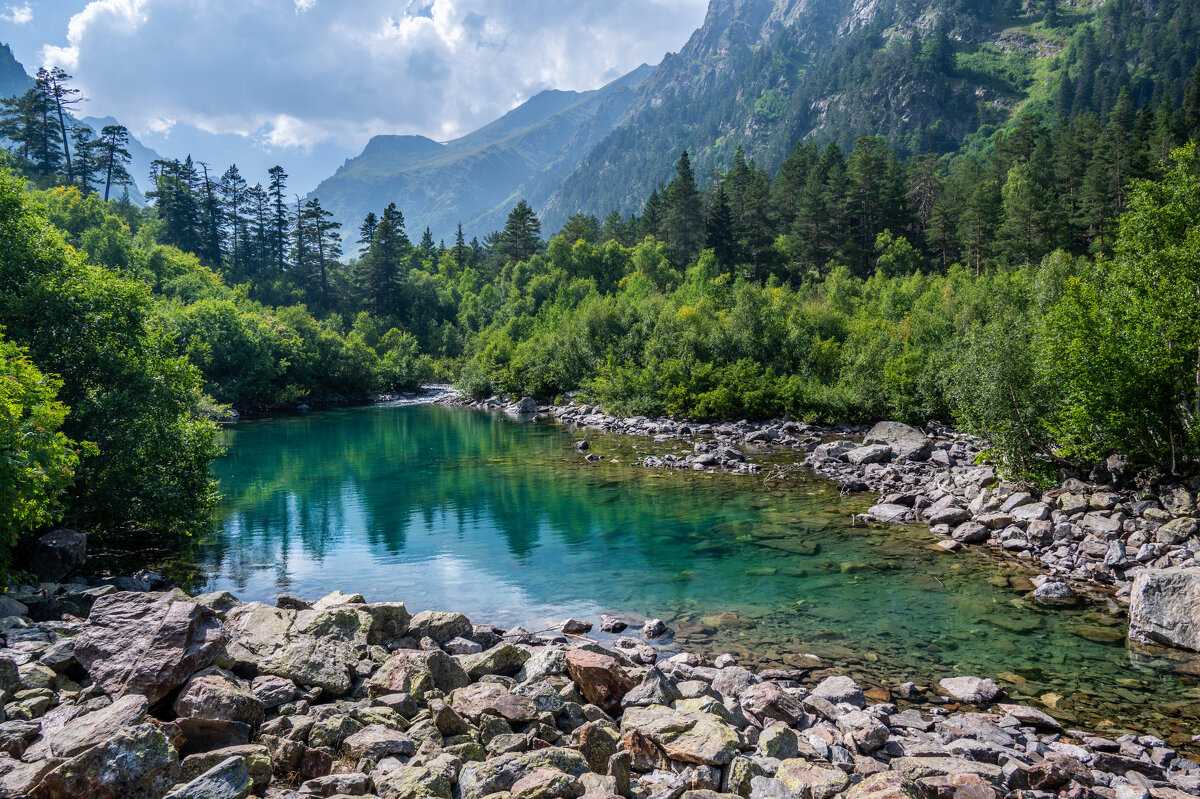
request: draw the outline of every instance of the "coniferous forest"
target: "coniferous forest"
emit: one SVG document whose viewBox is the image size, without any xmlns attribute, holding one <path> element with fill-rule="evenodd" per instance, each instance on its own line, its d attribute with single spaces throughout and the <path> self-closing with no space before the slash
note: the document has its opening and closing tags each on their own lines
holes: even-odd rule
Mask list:
<svg viewBox="0 0 1200 799">
<path fill-rule="evenodd" d="M 1113 12 L 1071 41 L 1045 101 L 988 122 L 967 137 L 885 130 L 839 145 L 840 135 L 806 136 L 770 171 L 737 148 L 722 166 L 699 175 L 685 150 L 635 214 L 573 214 L 560 230 L 545 230 L 528 202 L 516 203 L 504 228 L 481 238 L 408 229 L 403 209 L 389 203 L 347 230 L 315 198 L 295 198 L 283 166 L 250 176 L 191 158 L 156 161 L 145 208 L 128 198 L 128 132 L 116 124 L 95 135 L 70 127 L 65 114 L 78 94 L 63 70 L 39 72 L 35 88 L 3 103 L 0 191 L 0 313 L 4 377 L 0 444 L 6 453 L 0 520 L 5 551 L 60 519 L 90 528 L 182 532 L 202 525 L 214 492 L 208 464 L 217 453 L 216 424 L 229 407 L 244 411 L 409 390 L 434 380 L 452 381 L 469 393 L 550 400 L 575 391 L 613 412 L 698 419 L 790 418 L 826 421 L 945 420 L 986 438 L 1009 474 L 1036 481 L 1122 452 L 1141 469 L 1188 474 L 1200 459 L 1200 92 L 1194 17 L 1177 10 L 1130 42 L 1110 33 L 1130 29 Z M 942 77 L 980 64 L 945 40 L 896 38 L 888 45 L 891 59 Z M 1101 54 L 1135 46 L 1155 52 L 1159 71 L 1117 72 Z"/>
</svg>

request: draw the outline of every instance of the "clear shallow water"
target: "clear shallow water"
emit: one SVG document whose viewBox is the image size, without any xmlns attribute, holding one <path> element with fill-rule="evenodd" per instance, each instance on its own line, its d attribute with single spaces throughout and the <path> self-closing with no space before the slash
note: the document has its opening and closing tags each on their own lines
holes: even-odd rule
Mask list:
<svg viewBox="0 0 1200 799">
<path fill-rule="evenodd" d="M 530 423 L 458 408 L 410 405 L 343 409 L 241 423 L 229 429 L 229 454 L 214 464 L 224 497 L 215 530 L 163 564 L 197 590 L 228 590 L 245 600 L 272 601 L 281 591 L 312 599 L 336 589 L 361 592 L 370 601 L 405 601 L 410 609 L 458 609 L 477 621 L 541 630 L 568 616 L 595 618 L 602 612 L 660 617 L 676 630 L 673 645 L 715 654 L 726 650 L 763 665 L 806 665 L 810 653 L 873 684 L 922 683 L 959 673 L 995 677 L 1014 696 L 1049 708 L 1062 719 L 1154 732 L 1179 742 L 1200 729 L 1200 690 L 1194 678 L 1133 665 L 1123 643 L 1124 624 L 1103 606 L 1051 611 L 1023 599 L 1029 574 L 974 553 L 951 555 L 934 549 L 926 531 L 893 526 L 853 527 L 850 516 L 868 504 L 864 498 L 842 499 L 834 486 L 817 480 L 770 486 L 758 477 L 652 471 L 627 465 L 636 448 L 659 451 L 676 445 L 588 434 L 603 463 L 586 465 L 570 444 L 581 435 L 548 423 Z"/>
</svg>

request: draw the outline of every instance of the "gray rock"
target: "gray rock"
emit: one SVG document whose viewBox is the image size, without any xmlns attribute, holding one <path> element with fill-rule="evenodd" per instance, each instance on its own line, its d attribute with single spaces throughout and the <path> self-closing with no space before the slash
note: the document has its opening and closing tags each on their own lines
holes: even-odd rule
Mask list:
<svg viewBox="0 0 1200 799">
<path fill-rule="evenodd" d="M 1102 536 L 1107 537 L 1114 535 L 1119 534 L 1121 530 L 1121 523 L 1115 519 L 1103 516 L 1098 513 L 1088 513 L 1083 518 L 1080 523 L 1085 528 Z"/>
<path fill-rule="evenodd" d="M 457 637 L 469 638 L 472 634 L 473 628 L 468 618 L 460 613 L 433 611 L 423 611 L 413 616 L 408 625 L 408 633 L 417 640 L 427 635 L 439 644 L 443 644 Z"/>
<path fill-rule="evenodd" d="M 510 406 L 510 410 L 516 413 L 523 414 L 534 414 L 538 413 L 539 409 L 538 403 L 533 399 L 529 397 L 525 397 Z"/>
<path fill-rule="evenodd" d="M 668 634 L 671 630 L 659 619 L 649 619 L 642 625 L 642 634 L 649 638 L 656 638 Z"/>
<path fill-rule="evenodd" d="M 942 679 L 938 684 L 940 688 L 952 697 L 960 701 L 975 704 L 985 704 L 993 701 L 1001 695 L 1001 691 L 999 687 L 994 681 L 971 676 L 961 676 Z"/>
<path fill-rule="evenodd" d="M 212 663 L 227 641 L 226 633 L 214 611 L 189 600 L 166 597 L 161 600 L 147 594 L 121 592 L 97 599 L 75 643 L 75 658 L 100 688 L 113 697 L 132 693 L 145 695 L 152 705 L 184 682 L 190 675 Z"/>
<path fill-rule="evenodd" d="M 297 696 L 297 687 L 291 680 L 273 675 L 261 675 L 254 678 L 251 687 L 251 691 L 259 700 L 265 709 L 269 710 L 292 701 Z"/>
<path fill-rule="evenodd" d="M 187 681 L 174 701 L 173 708 L 177 717 L 209 719 L 240 722 L 255 728 L 263 719 L 265 711 L 264 703 L 250 690 L 245 687 L 231 674 L 217 667 L 213 666 L 195 674 Z"/>
<path fill-rule="evenodd" d="M 971 516 L 970 512 L 963 508 L 953 506 L 949 506 L 940 509 L 930 514 L 926 515 L 926 520 L 930 526 L 941 524 L 945 524 L 953 527 L 970 520 Z"/>
<path fill-rule="evenodd" d="M 1171 520 L 1159 527 L 1154 537 L 1157 542 L 1169 545 L 1181 544 L 1194 537 L 1200 528 L 1200 521 L 1194 518 L 1182 517 Z"/>
<path fill-rule="evenodd" d="M 895 458 L 919 461 L 928 459 L 933 450 L 933 442 L 922 432 L 908 425 L 892 421 L 886 421 L 875 424 L 864 438 L 864 445 L 887 445 Z"/>
<path fill-rule="evenodd" d="M 1035 589 L 1032 597 L 1041 604 L 1049 606 L 1056 606 L 1076 604 L 1079 600 L 1078 595 L 1068 583 L 1060 580 L 1050 580 Z"/>
<path fill-rule="evenodd" d="M 171 791 L 163 799 L 244 799 L 251 794 L 253 784 L 245 758 L 233 755 L 186 784 Z"/>
<path fill-rule="evenodd" d="M 128 695 L 118 699 L 108 706 L 82 714 L 53 726 L 48 722 L 43 723 L 42 738 L 33 744 L 26 752 L 27 759 L 59 758 L 72 758 L 111 736 L 116 731 L 140 724 L 145 718 L 149 706 L 145 696 Z"/>
<path fill-rule="evenodd" d="M 59 765 L 44 777 L 32 793 L 32 799 L 65 799 L 69 797 L 86 797 L 90 799 L 160 799 L 173 784 L 178 768 L 178 756 L 166 736 L 149 723 L 118 731 L 109 738 Z"/>
<path fill-rule="evenodd" d="M 886 503 L 881 503 L 868 508 L 867 515 L 879 521 L 887 523 L 902 523 L 910 520 L 912 513 L 910 508 L 902 505 Z"/>
<path fill-rule="evenodd" d="M 333 696 L 342 696 L 350 690 L 360 658 L 359 653 L 367 648 L 374 620 L 361 606 L 347 605 L 323 611 L 276 608 L 259 603 L 251 603 L 235 608 L 226 615 L 231 638 L 226 650 L 237 671 L 245 670 L 287 678 L 300 685 L 317 686 Z"/>
<path fill-rule="evenodd" d="M 883 444 L 877 444 L 854 448 L 844 456 L 849 463 L 859 466 L 869 464 L 888 462 L 892 455 L 892 450 L 890 446 Z"/>
<path fill-rule="evenodd" d="M 675 680 L 665 674 L 656 666 L 652 666 L 646 673 L 641 683 L 626 694 L 621 703 L 622 707 L 647 707 L 651 705 L 669 705 L 682 697 Z"/>
<path fill-rule="evenodd" d="M 834 704 L 846 703 L 861 708 L 865 707 L 865 699 L 861 688 L 852 678 L 842 675 L 828 677 L 814 688 L 811 695 L 819 699 L 823 699 Z"/>
<path fill-rule="evenodd" d="M 1131 641 L 1191 650 L 1200 652 L 1200 569 L 1171 568 L 1146 570 L 1137 575 L 1132 587 L 1129 612 L 1129 636 Z"/>
<path fill-rule="evenodd" d="M 988 540 L 990 536 L 990 531 L 982 524 L 973 521 L 969 521 L 959 525 L 952 531 L 951 535 L 952 539 L 958 542 L 967 544 L 982 543 Z"/>
</svg>

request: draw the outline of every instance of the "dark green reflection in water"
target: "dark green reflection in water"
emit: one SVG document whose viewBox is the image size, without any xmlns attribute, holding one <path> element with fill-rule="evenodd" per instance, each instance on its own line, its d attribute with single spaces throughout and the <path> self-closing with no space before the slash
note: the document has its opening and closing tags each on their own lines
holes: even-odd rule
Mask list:
<svg viewBox="0 0 1200 799">
<path fill-rule="evenodd" d="M 1123 626 L 1100 608 L 1050 612 L 1021 598 L 1016 570 L 968 552 L 956 556 L 934 551 L 926 533 L 897 527 L 851 528 L 850 517 L 864 501 L 842 499 L 831 485 L 814 480 L 771 489 L 756 477 L 649 471 L 626 463 L 645 441 L 593 436 L 601 464 L 585 464 L 569 444 L 576 437 L 554 424 L 521 422 L 467 410 L 428 406 L 377 406 L 242 423 L 229 431 L 230 454 L 215 464 L 224 496 L 217 532 L 180 554 L 175 570 L 196 569 L 204 590 L 227 589 L 243 599 L 270 601 L 283 590 L 310 599 L 336 589 L 362 592 L 369 601 L 402 600 L 413 609 L 459 609 L 478 621 L 540 629 L 567 616 L 590 617 L 612 611 L 661 617 L 677 630 L 676 643 L 705 652 L 731 651 L 755 662 L 785 666 L 810 652 L 877 682 L 925 681 L 960 673 L 997 677 L 1016 696 L 1057 702 L 1057 715 L 1095 723 L 1117 718 L 1119 725 L 1178 737 L 1196 725 L 1200 694 L 1194 679 L 1132 667 L 1123 642 Z"/>
</svg>

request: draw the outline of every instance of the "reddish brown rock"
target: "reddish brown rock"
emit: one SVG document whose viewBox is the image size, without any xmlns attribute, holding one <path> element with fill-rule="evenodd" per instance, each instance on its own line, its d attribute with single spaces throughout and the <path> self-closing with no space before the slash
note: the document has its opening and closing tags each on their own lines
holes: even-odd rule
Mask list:
<svg viewBox="0 0 1200 799">
<path fill-rule="evenodd" d="M 567 672 L 588 701 L 610 713 L 619 713 L 621 701 L 627 693 L 635 687 L 633 680 L 628 676 L 615 659 L 609 656 L 585 650 L 569 650 L 566 654 Z"/>
</svg>

